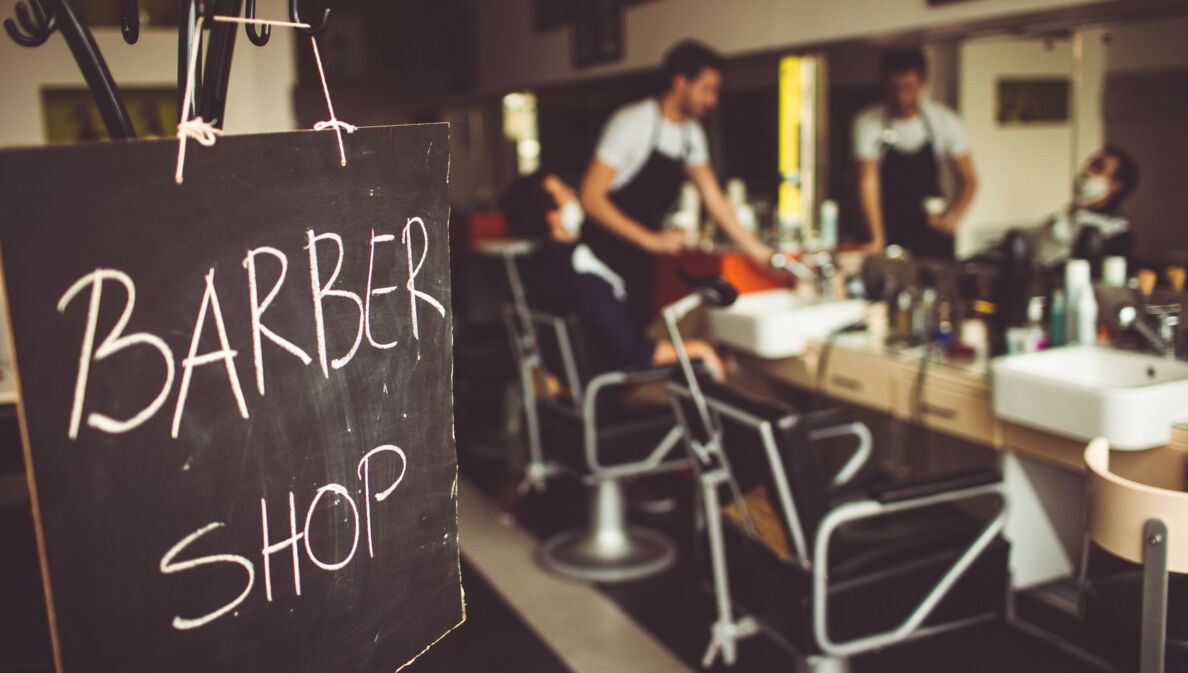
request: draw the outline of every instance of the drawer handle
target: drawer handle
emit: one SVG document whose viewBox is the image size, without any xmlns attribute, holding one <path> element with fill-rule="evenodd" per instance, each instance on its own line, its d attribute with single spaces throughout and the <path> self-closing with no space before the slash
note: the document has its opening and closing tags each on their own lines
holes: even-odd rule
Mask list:
<svg viewBox="0 0 1188 673">
<path fill-rule="evenodd" d="M 835 375 L 830 378 L 833 384 L 840 388 L 856 391 L 860 391 L 862 387 L 861 381 L 852 378 Z"/>
<path fill-rule="evenodd" d="M 957 412 L 952 409 L 936 406 L 925 403 L 921 403 L 921 413 L 928 414 L 949 420 L 953 419 L 957 417 Z"/>
</svg>

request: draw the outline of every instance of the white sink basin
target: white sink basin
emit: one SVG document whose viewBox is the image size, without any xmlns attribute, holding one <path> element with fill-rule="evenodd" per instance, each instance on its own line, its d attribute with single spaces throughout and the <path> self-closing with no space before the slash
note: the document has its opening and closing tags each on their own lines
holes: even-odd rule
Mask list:
<svg viewBox="0 0 1188 673">
<path fill-rule="evenodd" d="M 862 320 L 865 314 L 866 301 L 858 299 L 825 301 L 803 297 L 789 290 L 778 289 L 742 295 L 731 307 L 710 310 L 707 314 L 711 339 L 736 347 L 764 358 L 783 358 L 802 354 L 809 339 L 823 339 L 835 330 Z"/>
<path fill-rule="evenodd" d="M 1034 353 L 1001 357 L 992 361 L 994 413 L 1001 418 L 1082 440 L 1105 436 L 1113 449 L 1138 450 L 1164 445 L 1170 441 L 1172 424 L 1188 416 L 1188 363 L 1143 354 L 1093 346 L 1070 346 Z"/>
</svg>

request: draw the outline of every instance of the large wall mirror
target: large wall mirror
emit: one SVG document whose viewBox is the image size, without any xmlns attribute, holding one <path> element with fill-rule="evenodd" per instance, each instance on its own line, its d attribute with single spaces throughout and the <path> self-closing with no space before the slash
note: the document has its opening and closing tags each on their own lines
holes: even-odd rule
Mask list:
<svg viewBox="0 0 1188 673">
<path fill-rule="evenodd" d="M 851 127 L 854 114 L 881 97 L 877 62 L 884 49 L 922 42 L 930 71 L 928 97 L 956 110 L 964 122 L 979 179 L 978 192 L 958 234 L 958 253 L 970 253 L 994 242 L 1010 227 L 1036 227 L 1072 201 L 1075 176 L 1092 156 L 1106 144 L 1117 146 L 1132 156 L 1140 172 L 1138 185 L 1120 208 L 1135 234 L 1135 261 L 1153 268 L 1188 261 L 1188 226 L 1181 221 L 1188 210 L 1188 45 L 1188 9 L 1129 20 L 1048 22 L 1039 29 L 983 31 L 975 34 L 831 45 L 823 49 L 827 66 L 827 139 L 820 162 L 824 172 L 820 198 L 834 199 L 840 206 L 843 237 L 859 241 L 867 234 L 858 207 Z"/>
<path fill-rule="evenodd" d="M 852 119 L 861 108 L 881 100 L 878 62 L 884 49 L 922 44 L 929 66 L 929 97 L 956 110 L 964 122 L 979 180 L 978 193 L 958 232 L 957 253 L 968 254 L 993 243 L 1010 227 L 1037 227 L 1071 202 L 1075 177 L 1086 160 L 1105 144 L 1118 145 L 1133 156 L 1141 172 L 1138 186 L 1122 208 L 1135 234 L 1135 259 L 1151 267 L 1188 260 L 1188 225 L 1181 222 L 1188 210 L 1188 54 L 1188 6 L 1171 3 L 1139 16 L 1077 14 L 989 26 L 954 27 L 941 34 L 890 36 L 885 39 L 814 45 L 798 52 L 818 56 L 821 64 L 817 115 L 814 201 L 833 200 L 839 205 L 841 241 L 862 242 L 867 231 L 858 206 L 852 136 Z M 747 183 L 749 197 L 770 214 L 781 181 L 776 159 L 779 133 L 779 63 L 794 50 L 733 58 L 728 62 L 720 109 L 705 120 L 714 168 L 724 182 L 739 177 Z M 623 102 L 648 94 L 658 84 L 654 71 L 538 89 L 542 162 L 575 178 L 585 166 L 606 116 Z M 942 175 L 942 184 L 952 189 L 952 177 Z"/>
</svg>

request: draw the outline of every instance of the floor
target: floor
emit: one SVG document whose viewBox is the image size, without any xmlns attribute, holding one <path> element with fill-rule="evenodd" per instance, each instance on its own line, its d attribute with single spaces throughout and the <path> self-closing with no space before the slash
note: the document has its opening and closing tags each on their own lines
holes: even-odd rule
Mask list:
<svg viewBox="0 0 1188 673">
<path fill-rule="evenodd" d="M 496 444 L 463 437 L 459 444 L 459 525 L 468 620 L 403 670 L 413 673 L 472 671 L 522 673 L 682 672 L 699 670 L 714 615 L 713 601 L 696 558 L 692 522 L 692 480 L 679 474 L 651 480 L 649 488 L 677 495 L 677 509 L 665 514 L 631 513 L 634 522 L 664 532 L 679 543 L 676 567 L 651 580 L 602 587 L 565 580 L 543 571 L 534 558 L 540 539 L 580 524 L 585 506 L 583 488 L 574 479 L 553 479 L 544 492 L 515 497 L 514 482 L 507 469 L 507 455 L 517 450 L 515 444 Z M 1101 671 L 1057 647 L 1000 621 L 863 655 L 852 661 L 854 673 L 928 671 L 1097 673 Z M 42 673 L 52 671 L 32 540 L 32 528 L 26 514 L 10 504 L 3 509 L 5 530 L 18 532 L 5 538 L 3 602 L 24 604 L 19 619 L 0 622 L 0 673 Z M 742 673 L 798 670 L 799 658 L 760 634 L 741 643 L 738 662 L 730 668 L 717 661 L 710 671 Z"/>
<path fill-rule="evenodd" d="M 460 663 L 453 670 L 475 670 L 462 662 L 484 661 L 482 670 L 505 670 L 618 671 L 731 671 L 738 673 L 799 670 L 799 658 L 760 634 L 741 643 L 738 663 L 729 668 L 719 660 L 708 670 L 700 666 L 714 615 L 713 600 L 692 551 L 691 498 L 681 495 L 677 509 L 669 514 L 631 514 L 637 523 L 662 531 L 679 541 L 680 555 L 675 568 L 653 579 L 618 585 L 590 586 L 561 580 L 539 569 L 532 556 L 538 540 L 579 522 L 584 503 L 581 485 L 563 478 L 552 482 L 544 493 L 531 493 L 518 500 L 509 499 L 503 464 L 498 451 L 461 449 L 460 538 L 465 561 L 463 581 L 469 597 L 473 587 L 481 587 L 465 624 L 407 669 L 415 673 L 437 670 L 434 657 Z M 853 659 L 853 673 L 928 671 L 1099 673 L 1100 669 L 1041 639 L 999 621 L 890 648 Z M 491 629 L 523 639 L 525 628 L 543 647 L 519 647 L 509 660 L 488 663 L 483 644 L 494 638 Z M 672 492 L 681 490 L 680 477 L 666 477 L 656 488 Z M 519 619 L 494 618 L 510 608 Z"/>
</svg>

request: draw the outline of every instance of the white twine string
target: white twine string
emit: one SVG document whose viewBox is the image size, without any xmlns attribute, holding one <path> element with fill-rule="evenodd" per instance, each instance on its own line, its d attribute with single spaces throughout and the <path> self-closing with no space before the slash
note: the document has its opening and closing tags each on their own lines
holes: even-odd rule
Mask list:
<svg viewBox="0 0 1188 673">
<path fill-rule="evenodd" d="M 311 36 L 311 42 L 330 116 L 329 121 L 320 121 L 313 126 L 314 130 L 323 130 L 327 128 L 335 128 L 340 154 L 340 165 L 346 166 L 346 160 L 341 131 L 346 130 L 348 134 L 356 132 L 357 127 L 337 119 L 334 112 L 317 44 L 316 37 Z"/>
<path fill-rule="evenodd" d="M 213 146 L 222 131 L 200 117 L 187 119 L 192 102 L 197 56 L 201 39 L 201 28 L 204 18 L 200 16 L 196 19 L 194 31 L 195 37 L 188 64 L 186 89 L 184 94 L 180 120 L 177 129 L 179 146 L 175 180 L 176 184 L 182 184 L 186 144 L 186 139 L 191 138 L 203 146 Z M 311 42 L 331 120 L 318 122 L 313 126 L 314 130 L 324 130 L 332 127 L 336 132 L 340 154 L 340 165 L 346 166 L 345 148 L 342 139 L 342 130 L 353 134 L 358 127 L 337 119 L 334 112 L 322 63 L 317 46 L 316 37 L 311 36 Z M 211 19 L 218 22 L 262 25 L 309 29 L 310 25 L 305 23 L 236 17 L 217 15 Z"/>
<path fill-rule="evenodd" d="M 175 182 L 180 185 L 183 181 L 183 172 L 187 138 L 192 138 L 204 146 L 212 146 L 221 131 L 199 117 L 192 119 L 187 119 L 191 105 L 193 94 L 193 87 L 197 55 L 201 39 L 201 28 L 203 17 L 198 16 L 195 23 L 194 38 L 188 65 L 186 85 L 180 119 L 177 128 L 177 136 L 179 140 L 178 158 L 175 173 Z"/>
<path fill-rule="evenodd" d="M 211 18 L 216 21 L 233 23 L 262 25 L 297 28 L 307 29 L 311 27 L 309 24 L 305 23 L 259 19 L 248 19 L 241 17 L 236 17 L 221 15 L 217 15 Z"/>
</svg>

